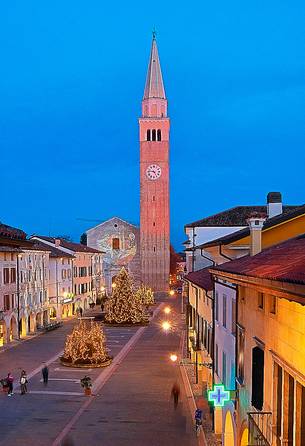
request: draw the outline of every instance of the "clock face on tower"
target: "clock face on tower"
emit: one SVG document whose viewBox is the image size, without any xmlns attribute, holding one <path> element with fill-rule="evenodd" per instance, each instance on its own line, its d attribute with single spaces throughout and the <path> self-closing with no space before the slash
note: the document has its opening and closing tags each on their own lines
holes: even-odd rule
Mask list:
<svg viewBox="0 0 305 446">
<path fill-rule="evenodd" d="M 156 164 L 151 164 L 153 165 L 149 165 L 146 170 L 146 176 L 151 180 L 155 180 L 159 178 L 160 178 L 161 174 L 161 167 Z"/>
</svg>

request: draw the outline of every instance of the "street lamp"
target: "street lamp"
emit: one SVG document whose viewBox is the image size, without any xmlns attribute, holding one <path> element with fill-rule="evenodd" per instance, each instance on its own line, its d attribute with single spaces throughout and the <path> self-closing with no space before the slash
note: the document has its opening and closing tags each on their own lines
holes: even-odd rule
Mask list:
<svg viewBox="0 0 305 446">
<path fill-rule="evenodd" d="M 170 290 L 169 293 L 170 296 L 174 296 L 175 293 L 174 290 Z"/>
<path fill-rule="evenodd" d="M 170 354 L 170 360 L 175 363 L 177 361 L 178 357 L 176 354 Z"/>
<path fill-rule="evenodd" d="M 168 331 L 170 330 L 171 326 L 171 325 L 169 321 L 165 321 L 163 322 L 162 323 L 162 329 L 167 332 Z"/>
<path fill-rule="evenodd" d="M 171 308 L 167 306 L 167 307 L 164 308 L 164 313 L 169 314 L 171 312 Z"/>
</svg>

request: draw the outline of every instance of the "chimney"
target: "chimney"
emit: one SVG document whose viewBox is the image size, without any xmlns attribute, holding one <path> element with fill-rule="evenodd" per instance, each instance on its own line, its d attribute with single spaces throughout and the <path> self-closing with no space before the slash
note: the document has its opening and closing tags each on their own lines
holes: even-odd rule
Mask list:
<svg viewBox="0 0 305 446">
<path fill-rule="evenodd" d="M 250 229 L 250 255 L 253 256 L 261 252 L 262 248 L 262 230 L 265 220 L 266 222 L 266 218 L 265 216 L 261 214 L 257 214 L 250 217 L 247 221 L 249 225 Z"/>
<path fill-rule="evenodd" d="M 269 192 L 267 196 L 267 210 L 268 218 L 271 218 L 277 215 L 283 214 L 282 213 L 282 197 L 280 192 Z"/>
<path fill-rule="evenodd" d="M 61 240 L 59 239 L 55 239 L 55 247 L 59 247 L 61 243 Z"/>
</svg>

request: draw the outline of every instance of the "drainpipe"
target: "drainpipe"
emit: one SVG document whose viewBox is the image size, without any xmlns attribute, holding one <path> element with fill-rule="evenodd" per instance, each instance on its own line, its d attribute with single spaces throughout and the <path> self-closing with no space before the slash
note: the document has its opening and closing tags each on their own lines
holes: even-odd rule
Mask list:
<svg viewBox="0 0 305 446">
<path fill-rule="evenodd" d="M 235 259 L 231 258 L 222 252 L 222 246 L 220 243 L 219 248 L 219 255 L 220 255 L 226 259 L 230 261 L 234 260 Z"/>
<path fill-rule="evenodd" d="M 212 261 L 212 265 L 209 266 L 214 266 L 216 265 L 215 261 L 206 256 L 201 252 L 203 252 L 203 248 L 201 248 L 200 251 L 200 255 L 204 258 L 210 261 L 211 263 Z"/>
<path fill-rule="evenodd" d="M 193 228 L 192 237 L 193 238 L 192 245 L 192 272 L 194 271 L 195 265 L 195 236 L 196 236 L 195 232 L 195 228 Z"/>
</svg>

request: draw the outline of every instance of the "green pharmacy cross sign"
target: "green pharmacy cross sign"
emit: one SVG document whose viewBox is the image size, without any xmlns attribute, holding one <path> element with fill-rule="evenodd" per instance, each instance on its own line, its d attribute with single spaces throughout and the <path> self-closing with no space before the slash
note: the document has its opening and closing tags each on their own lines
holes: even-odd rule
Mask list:
<svg viewBox="0 0 305 446">
<path fill-rule="evenodd" d="M 223 407 L 226 402 L 230 400 L 230 392 L 225 390 L 223 385 L 215 385 L 213 391 L 208 391 L 208 400 L 209 402 L 213 402 L 215 407 Z"/>
</svg>

